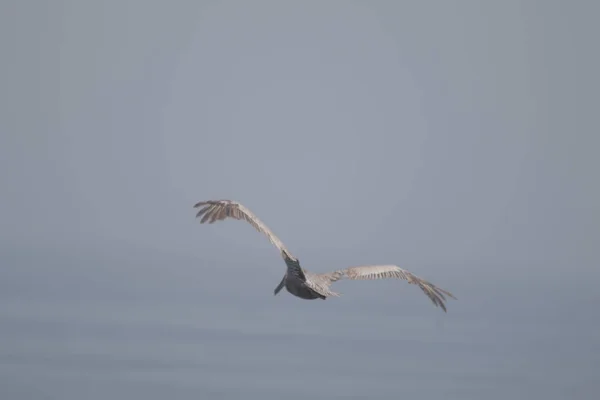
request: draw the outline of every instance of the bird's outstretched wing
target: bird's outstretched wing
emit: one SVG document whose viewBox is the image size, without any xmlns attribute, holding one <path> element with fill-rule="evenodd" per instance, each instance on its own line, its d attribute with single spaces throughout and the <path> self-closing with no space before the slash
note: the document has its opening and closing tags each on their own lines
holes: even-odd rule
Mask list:
<svg viewBox="0 0 600 400">
<path fill-rule="evenodd" d="M 431 300 L 435 305 L 441 307 L 446 312 L 445 300 L 447 296 L 451 298 L 456 299 L 450 292 L 446 291 L 423 279 L 416 276 L 410 272 L 395 265 L 366 265 L 364 266 L 357 266 L 331 272 L 324 274 L 320 274 L 320 278 L 334 282 L 344 278 L 354 280 L 370 280 L 392 278 L 407 280 L 409 284 L 418 285 L 421 289 Z"/>
<path fill-rule="evenodd" d="M 215 200 L 201 201 L 195 204 L 193 208 L 200 208 L 196 215 L 197 219 L 201 217 L 200 223 L 210 222 L 211 224 L 218 220 L 223 220 L 227 218 L 231 218 L 239 220 L 244 220 L 251 224 L 257 231 L 263 233 L 269 240 L 272 244 L 278 248 L 284 258 L 288 257 L 293 260 L 297 260 L 289 251 L 275 234 L 254 214 L 247 208 L 240 203 L 235 201 L 222 199 L 224 200 Z"/>
</svg>

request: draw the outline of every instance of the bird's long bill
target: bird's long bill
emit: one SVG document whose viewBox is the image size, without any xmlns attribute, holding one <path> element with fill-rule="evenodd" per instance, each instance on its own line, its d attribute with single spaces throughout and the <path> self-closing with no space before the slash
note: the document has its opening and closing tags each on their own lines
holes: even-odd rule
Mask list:
<svg viewBox="0 0 600 400">
<path fill-rule="evenodd" d="M 277 295 L 281 290 L 284 286 L 286 277 L 284 274 L 284 276 L 279 284 L 275 289 L 274 291 L 274 295 Z"/>
</svg>

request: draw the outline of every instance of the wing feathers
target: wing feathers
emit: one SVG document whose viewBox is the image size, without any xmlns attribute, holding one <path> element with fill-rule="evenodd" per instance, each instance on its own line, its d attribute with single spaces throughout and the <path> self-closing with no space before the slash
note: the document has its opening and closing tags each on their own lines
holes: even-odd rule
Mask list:
<svg viewBox="0 0 600 400">
<path fill-rule="evenodd" d="M 405 280 L 410 284 L 418 285 L 422 291 L 426 294 L 435 305 L 441 307 L 446 313 L 446 307 L 444 302 L 447 296 L 451 298 L 456 299 L 451 293 L 438 287 L 431 283 L 395 265 L 372 265 L 368 266 L 363 266 L 351 267 L 333 272 L 325 275 L 329 278 L 332 283 L 344 277 L 353 280 L 370 280 L 392 278 Z"/>
<path fill-rule="evenodd" d="M 248 209 L 238 202 L 230 200 L 210 200 L 206 201 L 201 201 L 195 204 L 193 208 L 200 208 L 196 215 L 197 219 L 201 217 L 200 223 L 205 223 L 207 222 L 211 224 L 217 221 L 229 218 L 246 221 L 251 225 L 259 232 L 264 234 L 274 246 L 278 248 L 282 255 L 286 254 L 291 259 L 297 260 L 287 249 L 278 237 L 255 215 Z"/>
</svg>

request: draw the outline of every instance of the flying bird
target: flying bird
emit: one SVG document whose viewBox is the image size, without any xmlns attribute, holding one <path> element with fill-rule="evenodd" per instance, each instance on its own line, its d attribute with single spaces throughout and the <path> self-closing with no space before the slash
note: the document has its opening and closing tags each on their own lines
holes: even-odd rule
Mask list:
<svg viewBox="0 0 600 400">
<path fill-rule="evenodd" d="M 300 298 L 309 300 L 320 299 L 324 300 L 328 297 L 339 297 L 340 293 L 335 292 L 330 289 L 331 284 L 343 278 L 353 280 L 369 280 L 389 278 L 401 279 L 418 286 L 429 298 L 434 305 L 442 308 L 446 312 L 445 300 L 446 296 L 456 299 L 451 293 L 395 265 L 371 265 L 355 266 L 326 273 L 317 273 L 311 272 L 301 267 L 299 260 L 287 249 L 283 243 L 261 220 L 247 208 L 237 201 L 222 199 L 224 200 L 215 200 L 201 201 L 195 204 L 193 208 L 200 208 L 195 217 L 200 218 L 200 223 L 211 223 L 229 218 L 246 221 L 250 224 L 259 232 L 265 235 L 269 240 L 280 252 L 286 264 L 286 272 L 274 291 L 275 296 L 285 287 L 288 292 Z"/>
</svg>

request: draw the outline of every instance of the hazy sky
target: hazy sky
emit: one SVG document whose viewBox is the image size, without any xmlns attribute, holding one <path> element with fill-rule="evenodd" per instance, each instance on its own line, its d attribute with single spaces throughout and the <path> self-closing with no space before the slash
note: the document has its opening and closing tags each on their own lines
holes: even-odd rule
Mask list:
<svg viewBox="0 0 600 400">
<path fill-rule="evenodd" d="M 449 304 L 449 315 L 470 309 L 475 319 L 484 314 L 481 305 L 511 301 L 533 314 L 536 306 L 549 316 L 555 307 L 576 311 L 598 303 L 600 224 L 599 148 L 600 60 L 597 20 L 600 6 L 591 1 L 368 1 L 119 1 L 9 1 L 0 6 L 1 89 L 0 94 L 0 239 L 3 251 L 51 249 L 65 254 L 144 252 L 152 260 L 159 251 L 191 260 L 186 268 L 211 279 L 230 278 L 229 268 L 243 268 L 269 297 L 285 270 L 276 250 L 250 227 L 235 221 L 203 226 L 196 223 L 192 206 L 198 200 L 228 198 L 243 202 L 270 226 L 307 268 L 322 271 L 358 264 L 396 263 L 455 292 L 460 301 Z M 414 290 L 402 300 L 430 306 Z M 363 297 L 377 305 L 376 286 L 370 285 Z M 246 290 L 245 299 L 262 298 L 258 290 Z M 360 286 L 339 289 L 360 296 Z M 309 307 L 277 298 L 289 307 Z M 387 297 L 396 289 L 383 284 Z M 212 262 L 194 266 L 198 259 Z"/>
<path fill-rule="evenodd" d="M 597 113 L 600 58 L 595 48 L 594 3 L 532 2 L 340 2 L 163 2 L 155 1 L 65 2 L 13 2 L 1 13 L 3 66 L 1 162 L 2 198 L 0 237 L 7 246 L 70 248 L 114 242 L 197 255 L 222 249 L 263 249 L 277 255 L 267 242 L 242 224 L 198 227 L 191 206 L 200 199 L 232 198 L 243 202 L 262 218 L 308 266 L 318 269 L 321 252 L 329 253 L 339 264 L 387 262 L 426 266 L 435 275 L 437 269 L 504 276 L 525 273 L 562 279 L 566 271 L 597 277 L 600 230 L 600 191 L 596 176 L 599 139 Z"/>
</svg>

